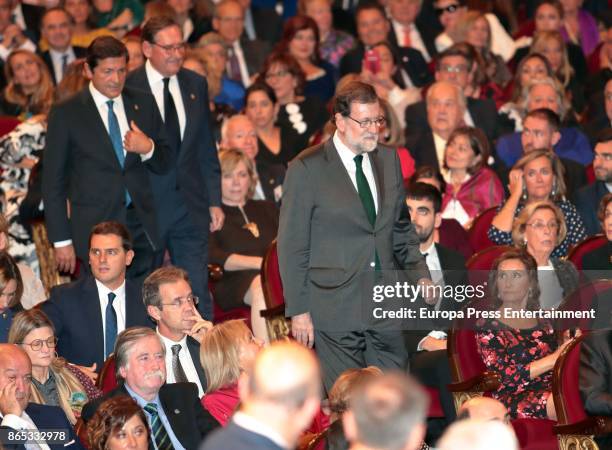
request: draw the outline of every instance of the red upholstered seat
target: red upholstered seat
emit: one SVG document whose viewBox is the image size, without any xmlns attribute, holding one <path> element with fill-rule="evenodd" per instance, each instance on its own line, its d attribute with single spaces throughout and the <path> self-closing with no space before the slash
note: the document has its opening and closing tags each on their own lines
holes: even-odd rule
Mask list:
<svg viewBox="0 0 612 450">
<path fill-rule="evenodd" d="M 597 180 L 596 179 L 592 162 L 585 168 L 586 174 L 586 176 L 588 184 L 591 184 L 595 182 Z"/>
<path fill-rule="evenodd" d="M 0 116 L 0 137 L 1 137 L 10 132 L 18 126 L 22 122 L 15 117 L 11 116 Z"/>
<path fill-rule="evenodd" d="M 213 312 L 214 318 L 213 322 L 216 324 L 235 319 L 245 320 L 248 326 L 250 327 L 250 307 L 247 306 L 234 308 L 228 310 L 224 310 L 215 302 L 214 295 L 214 291 L 215 283 L 219 281 L 223 276 L 223 268 L 216 264 L 208 264 L 209 280 L 209 291 L 213 304 Z"/>
<path fill-rule="evenodd" d="M 547 419 L 538 419 L 524 418 L 520 419 L 512 420 L 511 424 L 516 434 L 521 450 L 558 450 L 558 444 L 553 429 L 555 422 Z"/>
<path fill-rule="evenodd" d="M 582 262 L 584 255 L 606 244 L 607 238 L 602 234 L 598 234 L 593 236 L 589 236 L 571 248 L 568 254 L 568 260 L 572 262 L 578 270 L 582 270 Z"/>
<path fill-rule="evenodd" d="M 593 325 L 599 328 L 606 312 L 605 306 L 597 303 L 597 299 L 606 301 L 599 295 L 605 291 L 612 291 L 612 280 L 605 280 L 601 279 L 585 283 L 565 298 L 558 308 L 559 310 L 568 311 L 589 311 L 593 308 L 596 308 L 596 315 L 600 320 L 596 318 L 594 323 L 590 317 L 580 318 L 570 318 L 558 319 L 557 329 L 562 330 L 578 328 L 583 331 L 593 329 Z"/>
<path fill-rule="evenodd" d="M 105 393 L 111 391 L 117 387 L 118 383 L 117 384 L 116 372 L 115 357 L 112 353 L 105 361 L 98 377 L 96 384 L 96 386 L 100 389 Z"/>
<path fill-rule="evenodd" d="M 497 212 L 497 206 L 494 206 L 485 210 L 478 215 L 474 220 L 471 227 L 468 232 L 471 246 L 475 252 L 477 252 L 488 247 L 495 245 L 488 237 L 487 233 L 490 225 Z"/>
<path fill-rule="evenodd" d="M 473 285 L 481 284 L 488 279 L 488 273 L 491 269 L 494 261 L 506 251 L 513 249 L 511 246 L 497 246 L 493 245 L 478 252 L 470 257 L 466 263 L 470 281 Z"/>
<path fill-rule="evenodd" d="M 442 407 L 439 394 L 439 390 L 434 387 L 424 386 L 429 396 L 430 401 L 429 408 L 427 416 L 429 418 L 444 418 L 445 416 Z"/>
<path fill-rule="evenodd" d="M 270 245 L 262 263 L 262 284 L 264 287 L 264 291 L 266 306 L 267 309 L 271 309 L 281 307 L 284 309 L 285 302 L 284 301 L 283 289 L 279 266 L 277 250 L 277 242 L 275 239 Z"/>
</svg>

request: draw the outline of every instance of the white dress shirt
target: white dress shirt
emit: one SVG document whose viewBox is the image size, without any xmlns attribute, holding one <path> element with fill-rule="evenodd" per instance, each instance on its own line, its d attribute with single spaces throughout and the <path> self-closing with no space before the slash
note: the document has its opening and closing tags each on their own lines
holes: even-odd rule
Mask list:
<svg viewBox="0 0 612 450">
<path fill-rule="evenodd" d="M 117 317 L 117 334 L 121 333 L 126 328 L 126 302 L 125 279 L 121 286 L 115 290 L 111 290 L 103 284 L 95 279 L 97 287 L 100 305 L 101 315 L 103 326 L 103 334 L 105 337 L 106 329 L 106 308 L 108 304 L 108 294 L 112 292 L 116 295 L 112 305 Z M 108 354 L 107 349 L 105 349 L 105 354 Z"/>
<path fill-rule="evenodd" d="M 343 143 L 340 138 L 336 130 L 333 137 L 333 143 L 348 174 L 356 190 L 357 190 L 356 171 L 356 164 L 354 160 L 356 154 Z M 362 168 L 369 185 L 373 198 L 376 212 L 378 213 L 378 207 L 377 188 L 369 155 L 366 151 L 363 155 Z"/>
<path fill-rule="evenodd" d="M 438 285 L 444 286 L 444 282 L 441 265 L 435 244 L 433 241 L 429 248 L 420 251 L 422 255 L 426 255 L 425 259 L 428 268 L 430 272 L 432 281 Z M 428 333 L 428 335 L 419 342 L 417 346 L 417 351 L 423 350 L 422 346 L 427 337 L 431 337 L 437 339 L 446 339 L 447 335 L 446 332 L 439 330 L 433 330 Z M 436 311 L 439 311 L 442 299 L 439 299 L 435 306 Z"/>
<path fill-rule="evenodd" d="M 176 381 L 172 366 L 172 346 L 177 344 L 181 345 L 181 349 L 179 353 L 179 360 L 186 376 L 189 382 L 195 383 L 198 387 L 198 394 L 200 398 L 205 394 L 201 384 L 198 374 L 195 367 L 195 363 L 200 364 L 199 360 L 196 362 L 192 361 L 191 355 L 187 346 L 187 336 L 185 335 L 181 341 L 176 342 L 171 340 L 159 333 L 159 329 L 157 329 L 157 333 L 160 337 L 166 349 L 165 360 L 167 377 L 166 378 L 166 383 L 175 383 Z"/>
<path fill-rule="evenodd" d="M 20 417 L 13 414 L 8 414 L 2 417 L 1 426 L 10 428 L 14 430 L 25 430 L 40 431 L 25 411 L 23 411 Z M 51 450 L 48 444 L 39 441 L 32 444 L 25 444 L 24 447 L 28 450 Z"/>
<path fill-rule="evenodd" d="M 67 54 L 66 66 L 72 62 L 76 59 L 72 46 L 69 46 L 67 50 L 63 53 L 49 48 L 49 53 L 50 55 L 57 84 L 62 80 L 64 75 L 63 68 L 63 56 Z"/>
<path fill-rule="evenodd" d="M 148 81 L 162 118 L 165 122 L 164 95 L 164 84 L 163 80 L 165 77 L 156 70 L 152 65 L 148 59 L 145 64 L 145 69 Z M 186 124 L 186 115 L 182 97 L 178 80 L 176 74 L 169 79 L 169 90 L 176 108 L 180 128 L 181 138 L 182 139 L 184 135 Z"/>
<path fill-rule="evenodd" d="M 6 47 L 4 42 L 0 43 L 0 58 L 5 62 L 12 51 L 19 50 L 27 50 L 36 53 L 36 46 L 31 40 L 26 37 L 22 43 L 22 44 L 17 47 Z"/>
<path fill-rule="evenodd" d="M 394 20 L 391 21 L 400 48 L 405 40 L 404 36 L 406 32 L 406 28 L 408 28 L 408 31 L 410 38 L 411 47 L 419 51 L 427 63 L 431 62 L 431 57 L 428 52 L 423 40 L 417 28 L 414 23 L 409 24 L 407 27 L 405 26 Z"/>
</svg>

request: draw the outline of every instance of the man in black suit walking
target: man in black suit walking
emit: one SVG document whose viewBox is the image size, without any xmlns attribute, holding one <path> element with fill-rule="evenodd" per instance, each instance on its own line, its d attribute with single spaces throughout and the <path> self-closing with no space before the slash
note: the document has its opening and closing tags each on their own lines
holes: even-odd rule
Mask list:
<svg viewBox="0 0 612 450">
<path fill-rule="evenodd" d="M 169 151 L 165 140 L 162 121 L 152 95 L 124 87 L 127 71 L 128 52 L 124 44 L 112 37 L 104 36 L 93 41 L 88 50 L 85 72 L 91 82 L 86 88 L 66 102 L 56 105 L 49 114 L 45 159 L 43 170 L 43 197 L 45 208 L 45 219 L 50 241 L 54 244 L 56 261 L 61 271 L 74 273 L 76 256 L 87 262 L 89 232 L 95 224 L 108 220 L 114 220 L 127 225 L 134 242 L 135 256 L 127 275 L 134 278 L 144 278 L 152 269 L 156 250 L 160 248 L 155 213 L 155 209 L 148 172 L 165 173 L 168 169 L 167 159 Z"/>
<path fill-rule="evenodd" d="M 53 322 L 58 342 L 57 352 L 72 363 L 84 366 L 93 366 L 91 370 L 99 370 L 107 356 L 112 352 L 117 334 L 127 327 L 134 326 L 151 326 L 142 299 L 140 285 L 131 280 L 126 280 L 126 267 L 132 263 L 134 256 L 128 231 L 124 226 L 116 222 L 106 222 L 96 225 L 92 230 L 90 240 L 89 262 L 92 274 L 84 277 L 72 283 L 58 286 L 52 289 L 50 299 L 42 304 L 41 308 Z"/>
<path fill-rule="evenodd" d="M 86 404 L 82 412 L 82 418 L 87 423 L 106 399 L 120 395 L 129 395 L 142 407 L 147 417 L 150 431 L 149 437 L 150 441 L 149 448 L 160 450 L 196 450 L 204 437 L 219 424 L 205 409 L 200 402 L 196 385 L 192 383 L 182 383 L 166 384 L 165 351 L 160 338 L 152 329 L 140 327 L 125 329 L 118 337 L 115 350 L 117 376 L 123 381 L 119 387 L 101 397 Z"/>
<path fill-rule="evenodd" d="M 68 65 L 78 58 L 85 57 L 87 52 L 86 48 L 73 46 L 72 47 L 71 42 L 73 30 L 73 20 L 66 10 L 57 6 L 46 11 L 41 20 L 41 32 L 42 36 L 48 43 L 49 49 L 41 55 L 48 67 L 55 85 L 59 84 L 65 73 Z"/>
<path fill-rule="evenodd" d="M 128 86 L 144 90 L 153 95 L 157 109 L 163 118 L 166 137 L 171 150 L 167 173 L 163 175 L 150 174 L 162 246 L 158 255 L 158 261 L 161 265 L 164 250 L 168 249 L 173 263 L 187 271 L 195 294 L 201 299 L 200 312 L 208 319 L 212 319 L 212 305 L 207 288 L 208 234 L 222 228 L 224 216 L 221 208 L 220 169 L 216 150 L 209 127 L 209 103 L 206 80 L 193 72 L 181 68 L 185 53 L 181 28 L 171 18 L 157 17 L 146 22 L 142 32 L 142 49 L 147 61 L 145 65 L 131 74 L 127 82 Z"/>
</svg>

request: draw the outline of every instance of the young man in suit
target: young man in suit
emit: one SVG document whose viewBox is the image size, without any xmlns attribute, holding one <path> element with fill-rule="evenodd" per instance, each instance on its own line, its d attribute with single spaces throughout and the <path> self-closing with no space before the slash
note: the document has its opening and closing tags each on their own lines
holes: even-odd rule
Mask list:
<svg viewBox="0 0 612 450">
<path fill-rule="evenodd" d="M 30 385 L 32 377 L 31 362 L 26 352 L 18 346 L 13 344 L 0 344 L 0 428 L 3 433 L 2 447 L 8 450 L 23 450 L 31 448 L 42 448 L 43 442 L 29 443 L 10 439 L 9 431 L 37 431 L 44 433 L 52 429 L 64 434 L 56 440 L 43 443 L 51 450 L 61 449 L 78 450 L 85 450 L 76 434 L 61 407 L 29 403 L 31 389 Z"/>
<path fill-rule="evenodd" d="M 65 102 L 54 106 L 49 115 L 43 174 L 43 198 L 45 209 L 45 220 L 49 237 L 54 246 L 56 260 L 60 271 L 74 273 L 77 255 L 82 261 L 87 261 L 89 232 L 95 224 L 109 220 L 114 220 L 127 225 L 134 242 L 135 257 L 128 272 L 128 277 L 142 279 L 153 269 L 155 253 L 160 247 L 154 204 L 148 172 L 167 173 L 169 149 L 164 136 L 164 127 L 153 97 L 145 92 L 124 87 L 127 71 L 128 54 L 125 45 L 113 37 L 105 36 L 95 39 L 88 49 L 85 74 L 91 81 L 85 89 Z"/>
<path fill-rule="evenodd" d="M 116 367 L 117 376 L 123 381 L 119 387 L 105 395 L 86 404 L 82 412 L 82 418 L 87 423 L 106 399 L 119 395 L 129 395 L 142 407 L 148 420 L 150 432 L 150 447 L 159 450 L 196 450 L 201 442 L 211 430 L 218 427 L 218 422 L 202 407 L 196 385 L 192 383 L 180 383 L 166 384 L 165 349 L 159 336 L 154 330 L 142 327 L 135 327 L 124 330 L 119 336 L 115 347 Z"/>
<path fill-rule="evenodd" d="M 92 275 L 85 276 L 74 282 L 58 286 L 52 289 L 50 299 L 42 304 L 41 308 L 49 317 L 53 323 L 58 340 L 57 353 L 74 364 L 88 367 L 93 365 L 90 370 L 100 370 L 105 359 L 112 353 L 117 334 L 127 327 L 134 326 L 151 326 L 143 303 L 139 284 L 131 280 L 126 280 L 126 268 L 132 263 L 134 255 L 129 234 L 125 226 L 115 222 L 103 222 L 93 228 L 90 237 L 89 261 Z"/>
<path fill-rule="evenodd" d="M 311 346 L 316 342 L 316 351 L 321 361 L 326 389 L 330 389 L 337 377 L 348 368 L 376 365 L 383 368 L 404 368 L 407 356 L 401 331 L 389 329 L 389 321 L 370 320 L 370 312 L 363 314 L 373 304 L 371 295 L 374 285 L 399 282 L 426 285 L 431 283 L 424 259 L 418 250 L 418 239 L 406 208 L 400 165 L 396 153 L 378 145 L 378 131 L 384 120 L 378 98 L 373 86 L 354 80 L 338 90 L 334 100 L 333 119 L 336 125 L 334 136 L 324 143 L 301 152 L 290 164 L 285 181 L 278 237 L 278 255 L 286 305 L 286 315 L 292 319 L 292 334 L 301 343 Z"/>
<path fill-rule="evenodd" d="M 48 67 L 55 85 L 60 83 L 64 75 L 69 64 L 72 63 L 75 59 L 85 57 L 87 52 L 86 48 L 72 46 L 71 44 L 73 29 L 73 19 L 65 9 L 58 7 L 47 10 L 44 14 L 41 21 L 41 34 L 50 48 L 41 55 Z"/>
<path fill-rule="evenodd" d="M 149 315 L 157 324 L 157 332 L 165 346 L 167 383 L 186 382 L 196 383 L 198 390 L 198 398 L 203 396 L 207 386 L 206 378 L 200 362 L 200 342 L 204 333 L 213 325 L 209 322 L 203 321 L 197 312 L 198 297 L 193 294 L 186 271 L 176 267 L 166 266 L 156 270 L 145 279 L 143 286 L 143 301 Z"/>
<path fill-rule="evenodd" d="M 220 168 L 216 150 L 211 134 L 206 80 L 193 72 L 182 68 L 185 52 L 181 27 L 170 18 L 163 16 L 148 20 L 142 30 L 142 51 L 147 60 L 144 66 L 131 73 L 127 81 L 127 86 L 153 94 L 157 109 L 163 119 L 166 137 L 171 150 L 167 173 L 162 175 L 150 174 L 153 196 L 155 202 L 161 245 L 158 255 L 158 265 L 162 264 L 164 251 L 168 250 L 173 263 L 188 272 L 195 295 L 201 299 L 200 312 L 208 319 L 212 319 L 212 303 L 209 296 L 206 270 L 208 259 L 208 234 L 221 228 L 225 217 L 221 208 Z"/>
<path fill-rule="evenodd" d="M 203 444 L 201 450 L 279 450 L 296 448 L 299 439 L 303 431 L 308 428 L 319 409 L 321 392 L 319 365 L 313 353 L 302 346 L 290 341 L 277 341 L 257 354 L 254 365 L 239 379 L 239 389 L 241 404 L 240 410 L 235 413 L 228 425 L 212 434 Z"/>
<path fill-rule="evenodd" d="M 420 243 L 420 251 L 424 256 L 433 281 L 439 286 L 465 286 L 469 284 L 464 257 L 459 253 L 434 242 L 434 231 L 441 225 L 441 206 L 442 200 L 440 192 L 432 185 L 417 182 L 409 186 L 406 195 L 406 203 Z M 452 382 L 446 354 L 446 330 L 451 322 L 432 321 L 432 330 L 411 330 L 405 332 L 406 347 L 410 356 L 409 371 L 424 384 L 439 388 L 440 398 L 448 424 L 455 418 L 455 410 L 452 395 L 446 387 Z M 443 298 L 434 306 L 438 310 L 459 310 L 462 305 L 451 298 Z"/>
</svg>

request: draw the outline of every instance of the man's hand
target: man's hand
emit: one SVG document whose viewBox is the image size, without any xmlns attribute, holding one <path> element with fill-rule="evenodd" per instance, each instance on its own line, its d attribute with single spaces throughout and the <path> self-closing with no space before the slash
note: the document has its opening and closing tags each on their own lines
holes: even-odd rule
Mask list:
<svg viewBox="0 0 612 450">
<path fill-rule="evenodd" d="M 125 134 L 123 144 L 124 148 L 129 152 L 137 153 L 142 155 L 150 152 L 153 148 L 153 143 L 151 139 L 143 132 L 139 128 L 133 120 L 130 123 L 130 130 Z"/>
<path fill-rule="evenodd" d="M 314 343 L 314 331 L 311 317 L 309 313 L 304 313 L 291 317 L 291 328 L 292 336 L 300 343 L 308 347 L 308 348 L 312 348 Z"/>
<path fill-rule="evenodd" d="M 426 351 L 446 350 L 447 346 L 447 339 L 439 339 L 431 336 L 427 336 L 423 341 L 421 345 L 421 348 Z"/>
<path fill-rule="evenodd" d="M 221 208 L 222 207 L 214 206 L 209 207 L 211 220 L 210 225 L 210 232 L 214 232 L 222 229 L 225 217 L 223 211 Z"/>
<path fill-rule="evenodd" d="M 21 29 L 15 24 L 9 24 L 5 29 L 3 33 L 3 37 L 4 39 L 3 44 L 7 49 L 17 47 L 22 44 L 25 38 L 23 34 Z"/>
<path fill-rule="evenodd" d="M 93 365 L 89 367 L 77 365 L 74 365 L 74 366 L 90 378 L 95 385 L 96 382 L 98 377 L 98 373 L 96 373 L 97 364 L 95 362 Z"/>
<path fill-rule="evenodd" d="M 3 389 L 0 392 L 0 411 L 4 417 L 7 414 L 13 414 L 19 417 L 23 414 L 23 410 L 17 399 L 16 394 L 17 387 L 15 381 L 12 381 L 5 385 Z"/>
<path fill-rule="evenodd" d="M 421 292 L 425 301 L 429 305 L 434 305 L 437 303 L 438 299 L 435 294 L 435 288 L 434 290 L 435 284 L 432 280 L 425 278 L 420 278 L 417 285 L 421 286 Z"/>
<path fill-rule="evenodd" d="M 197 342 L 201 343 L 204 335 L 213 327 L 212 323 L 202 318 L 202 317 L 194 306 L 193 309 L 193 314 L 191 318 L 195 323 L 189 330 L 186 330 L 186 334 L 194 338 Z"/>
<path fill-rule="evenodd" d="M 56 262 L 57 267 L 60 272 L 69 273 L 71 274 L 74 273 L 76 266 L 76 256 L 74 247 L 71 243 L 70 245 L 59 247 L 54 247 L 54 254 Z"/>
</svg>

